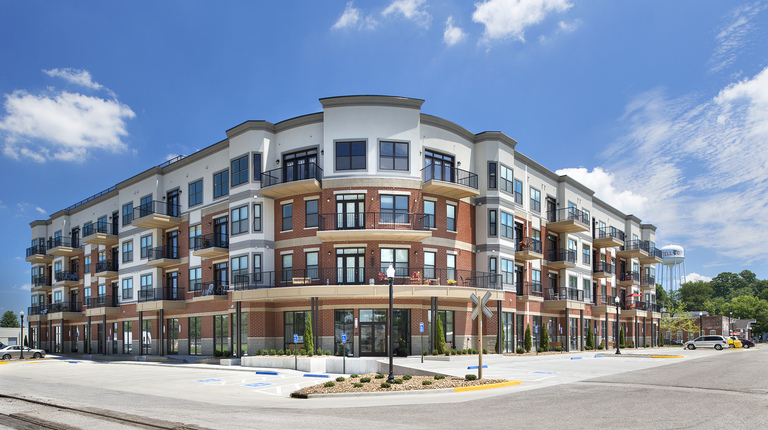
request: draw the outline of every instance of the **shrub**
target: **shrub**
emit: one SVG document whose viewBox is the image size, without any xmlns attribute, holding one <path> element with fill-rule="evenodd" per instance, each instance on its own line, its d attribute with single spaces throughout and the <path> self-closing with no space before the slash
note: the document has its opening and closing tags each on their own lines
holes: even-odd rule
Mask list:
<svg viewBox="0 0 768 430">
<path fill-rule="evenodd" d="M 588 351 L 593 349 L 592 346 L 587 345 L 586 347 L 585 345 L 585 350 L 589 350 Z"/>
<path fill-rule="evenodd" d="M 465 377 L 466 380 L 469 381 L 473 381 L 477 379 L 477 375 L 473 374 L 466 374 Z"/>
<path fill-rule="evenodd" d="M 259 349 L 255 350 L 254 355 L 258 356 L 261 355 L 261 350 L 257 350 Z"/>
<path fill-rule="evenodd" d="M 436 326 L 435 335 L 436 337 L 435 344 L 437 351 L 442 354 L 445 348 L 445 333 L 442 320 L 438 313 L 436 320 Z M 437 353 L 432 354 L 437 356 Z"/>
<path fill-rule="evenodd" d="M 445 376 L 443 375 L 437 374 L 439 375 L 435 375 L 434 378 L 436 380 L 440 380 L 445 379 Z"/>
<path fill-rule="evenodd" d="M 306 355 L 306 351 L 303 349 L 302 348 L 299 352 L 299 355 Z"/>
<path fill-rule="evenodd" d="M 460 349 L 460 353 L 461 355 L 465 355 L 467 354 L 467 350 L 466 349 L 462 349 L 461 351 Z"/>
<path fill-rule="evenodd" d="M 314 356 L 314 350 L 312 349 L 307 349 L 307 355 L 311 357 Z"/>
<path fill-rule="evenodd" d="M 277 355 L 281 356 L 284 355 L 284 351 L 281 349 L 277 351 Z"/>
<path fill-rule="evenodd" d="M 455 355 L 457 354 L 457 350 L 455 349 L 451 349 L 450 352 L 451 355 Z"/>
<path fill-rule="evenodd" d="M 503 353 L 503 346 L 505 342 L 505 334 L 503 329 L 501 332 L 501 338 L 500 342 L 497 342 L 495 346 L 495 351 L 498 355 L 499 354 Z"/>
<path fill-rule="evenodd" d="M 270 355 L 276 355 L 276 351 L 275 349 L 271 349 L 270 351 Z"/>
<path fill-rule="evenodd" d="M 526 352 L 530 352 L 530 351 L 532 347 L 532 337 L 531 332 L 530 325 L 527 325 L 524 336 L 524 348 Z"/>
<path fill-rule="evenodd" d="M 408 380 L 412 379 L 412 376 L 407 374 L 405 375 L 403 375 L 402 379 L 404 380 Z"/>
<path fill-rule="evenodd" d="M 661 333 L 662 332 L 659 332 L 658 341 L 658 345 L 661 347 L 665 346 L 664 345 L 664 339 Z"/>
<path fill-rule="evenodd" d="M 324 383 L 324 387 L 333 387 L 335 386 L 335 382 L 331 381 L 328 381 Z"/>
<path fill-rule="evenodd" d="M 589 350 L 593 349 L 594 345 L 594 341 L 593 332 L 590 328 L 588 331 L 586 342 L 586 345 L 585 349 L 588 349 L 586 348 L 587 346 Z"/>
<path fill-rule="evenodd" d="M 322 356 L 323 354 L 323 352 L 322 348 L 317 348 L 317 354 L 318 356 Z"/>
<path fill-rule="evenodd" d="M 360 382 L 365 383 L 367 383 L 371 381 L 371 378 L 369 377 L 364 377 L 360 379 Z"/>
<path fill-rule="evenodd" d="M 437 356 L 439 353 L 437 349 L 435 349 L 432 351 L 432 355 L 433 355 Z"/>
<path fill-rule="evenodd" d="M 599 350 L 603 350 L 604 349 L 604 345 L 600 344 L 602 345 L 598 345 L 597 349 Z"/>
<path fill-rule="evenodd" d="M 403 383 L 403 379 L 397 378 L 395 379 L 393 379 L 393 383 L 397 384 L 401 384 Z"/>
<path fill-rule="evenodd" d="M 336 378 L 336 382 L 342 382 L 346 379 L 342 376 L 340 376 Z"/>
<path fill-rule="evenodd" d="M 488 354 L 488 352 L 487 348 L 483 348 L 483 354 Z"/>
<path fill-rule="evenodd" d="M 360 388 L 364 386 L 364 384 L 360 383 L 354 383 L 354 387 L 356 388 Z"/>
<path fill-rule="evenodd" d="M 390 384 L 386 382 L 382 382 L 380 385 L 381 388 L 390 388 L 391 386 Z"/>
<path fill-rule="evenodd" d="M 426 350 L 422 352 L 423 357 L 424 356 L 428 356 L 429 355 L 429 351 Z"/>
<path fill-rule="evenodd" d="M 350 378 L 359 378 L 359 375 L 357 374 L 352 374 L 351 373 Z"/>
<path fill-rule="evenodd" d="M 516 349 L 516 353 L 518 354 L 522 354 L 525 353 L 525 349 L 522 347 L 517 347 Z"/>
<path fill-rule="evenodd" d="M 544 351 L 549 351 L 550 347 L 549 338 L 549 336 L 546 324 L 542 326 L 540 344 L 540 349 Z"/>
<path fill-rule="evenodd" d="M 620 327 L 619 339 L 619 343 L 621 347 L 624 347 L 625 341 L 625 339 L 624 326 Z"/>
<path fill-rule="evenodd" d="M 555 347 L 554 350 L 558 352 L 562 352 L 563 350 L 563 348 L 558 346 L 559 347 Z"/>
<path fill-rule="evenodd" d="M 449 350 L 446 350 L 444 354 L 446 356 L 450 356 L 450 354 Z"/>
<path fill-rule="evenodd" d="M 289 356 L 293 355 L 293 351 L 289 349 L 287 349 L 283 352 L 285 352 L 285 355 Z"/>
<path fill-rule="evenodd" d="M 304 347 L 308 352 L 311 357 L 313 350 L 314 352 L 313 335 L 311 313 L 307 313 L 306 318 L 304 334 Z"/>
<path fill-rule="evenodd" d="M 326 350 L 325 353 L 326 356 L 330 356 L 331 354 L 331 350 Z"/>
<path fill-rule="evenodd" d="M 382 374 L 376 374 L 375 377 L 375 379 L 382 379 L 386 376 Z"/>
<path fill-rule="evenodd" d="M 220 357 L 222 356 L 222 352 L 219 350 L 214 350 L 214 357 Z"/>
<path fill-rule="evenodd" d="M 540 347 L 538 347 L 536 351 L 538 352 L 536 353 L 540 353 L 544 352 L 544 348 Z"/>
<path fill-rule="evenodd" d="M 432 383 L 432 381 L 430 380 L 423 380 L 422 383 L 422 385 L 431 385 Z"/>
</svg>

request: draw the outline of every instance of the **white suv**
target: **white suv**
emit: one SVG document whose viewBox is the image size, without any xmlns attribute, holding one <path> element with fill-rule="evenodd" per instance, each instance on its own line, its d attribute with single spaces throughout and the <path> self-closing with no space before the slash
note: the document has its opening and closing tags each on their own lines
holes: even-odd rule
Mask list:
<svg viewBox="0 0 768 430">
<path fill-rule="evenodd" d="M 707 348 L 714 348 L 718 350 L 727 349 L 728 347 L 728 343 L 725 337 L 721 336 L 713 335 L 709 335 L 705 336 L 701 336 L 693 340 L 689 341 L 684 344 L 684 347 L 690 350 L 694 350 L 698 347 Z"/>
</svg>

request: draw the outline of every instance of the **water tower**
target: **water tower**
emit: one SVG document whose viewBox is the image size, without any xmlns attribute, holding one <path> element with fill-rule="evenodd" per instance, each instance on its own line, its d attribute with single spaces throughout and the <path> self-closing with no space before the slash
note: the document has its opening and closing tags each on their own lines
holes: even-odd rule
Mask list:
<svg viewBox="0 0 768 430">
<path fill-rule="evenodd" d="M 684 248 L 677 245 L 669 245 L 662 248 L 663 267 L 662 268 L 662 285 L 668 292 L 672 292 L 678 290 L 681 284 L 686 282 L 686 274 L 684 258 Z"/>
</svg>

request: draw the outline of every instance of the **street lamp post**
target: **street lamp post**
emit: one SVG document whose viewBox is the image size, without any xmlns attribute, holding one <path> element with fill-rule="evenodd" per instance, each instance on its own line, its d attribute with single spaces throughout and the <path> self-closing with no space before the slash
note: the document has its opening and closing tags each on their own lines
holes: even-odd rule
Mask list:
<svg viewBox="0 0 768 430">
<path fill-rule="evenodd" d="M 389 360 L 389 373 L 387 381 L 389 383 L 393 383 L 394 379 L 393 370 L 393 353 L 394 345 L 393 322 L 393 283 L 395 274 L 395 270 L 391 263 L 386 271 L 389 282 L 389 316 L 388 320 L 390 343 L 388 350 Z"/>
<path fill-rule="evenodd" d="M 729 315 L 728 334 L 729 338 L 732 334 L 732 320 L 731 322 L 732 314 L 732 310 L 729 309 Z"/>
<path fill-rule="evenodd" d="M 616 348 L 616 353 L 614 354 L 621 354 L 620 350 L 619 341 L 619 308 L 620 300 L 618 296 L 616 296 L 614 300 L 616 305 L 616 336 L 615 340 Z"/>
<path fill-rule="evenodd" d="M 24 359 L 23 353 L 24 347 L 23 337 L 24 321 L 24 314 L 23 309 L 21 312 L 20 310 L 21 324 L 21 330 L 20 345 L 21 343 L 20 359 Z"/>
</svg>

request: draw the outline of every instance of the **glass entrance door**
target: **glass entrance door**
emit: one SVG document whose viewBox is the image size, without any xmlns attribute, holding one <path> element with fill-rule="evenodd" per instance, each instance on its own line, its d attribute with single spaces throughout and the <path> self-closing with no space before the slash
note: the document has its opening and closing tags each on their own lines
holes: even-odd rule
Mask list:
<svg viewBox="0 0 768 430">
<path fill-rule="evenodd" d="M 340 356 L 345 353 L 348 356 L 354 356 L 354 339 L 353 335 L 354 331 L 354 325 L 353 310 L 334 310 L 334 328 L 335 346 L 334 355 Z M 346 334 L 346 342 L 342 347 L 342 334 Z"/>
<path fill-rule="evenodd" d="M 178 319 L 167 319 L 167 355 L 177 355 L 179 352 L 179 328 Z"/>
<path fill-rule="evenodd" d="M 339 285 L 350 284 L 364 284 L 364 268 L 365 248 L 339 248 L 337 251 L 337 280 Z"/>
<path fill-rule="evenodd" d="M 410 313 L 410 309 L 393 309 L 393 338 L 395 342 L 393 353 L 398 356 L 405 357 L 410 355 L 411 349 Z"/>
<path fill-rule="evenodd" d="M 176 230 L 166 234 L 166 251 L 164 257 L 172 259 L 179 259 L 178 247 L 179 239 L 179 234 L 178 230 Z"/>
<path fill-rule="evenodd" d="M 353 229 L 365 229 L 365 220 L 364 209 L 365 195 L 338 195 L 336 199 L 336 230 Z"/>
<path fill-rule="evenodd" d="M 387 338 L 386 334 L 387 314 L 387 310 L 383 309 L 360 309 L 360 356 L 385 356 L 387 353 Z"/>
<path fill-rule="evenodd" d="M 167 193 L 167 215 L 174 217 L 179 217 L 179 208 L 180 210 L 179 201 L 179 190 L 175 190 Z"/>
</svg>

